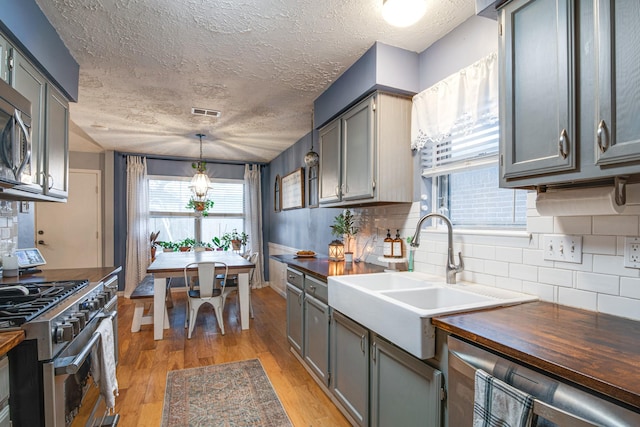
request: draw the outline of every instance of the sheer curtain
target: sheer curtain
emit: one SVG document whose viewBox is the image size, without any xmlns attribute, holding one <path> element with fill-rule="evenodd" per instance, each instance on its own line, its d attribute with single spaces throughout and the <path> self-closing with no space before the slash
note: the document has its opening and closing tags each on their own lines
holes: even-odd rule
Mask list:
<svg viewBox="0 0 640 427">
<path fill-rule="evenodd" d="M 491 122 L 496 123 L 498 119 L 498 72 L 497 53 L 492 53 L 486 57 L 448 77 L 413 97 L 411 129 L 411 149 L 421 149 L 428 144 L 437 144 L 449 137 L 454 129 L 458 132 L 466 130 L 471 132 L 481 124 Z"/>
<path fill-rule="evenodd" d="M 245 188 L 245 231 L 249 236 L 249 248 L 252 253 L 259 252 L 259 256 L 256 261 L 256 265 L 253 277 L 253 282 L 251 285 L 255 288 L 259 288 L 264 285 L 263 274 L 263 262 L 262 215 L 261 182 L 259 165 L 252 165 L 246 164 L 244 176 Z"/>
<path fill-rule="evenodd" d="M 125 284 L 124 295 L 128 298 L 141 280 L 146 276 L 146 272 L 150 259 L 150 250 L 148 224 L 148 191 L 146 179 L 147 174 L 146 159 L 138 156 L 127 156 L 127 224 L 126 257 Z"/>
</svg>

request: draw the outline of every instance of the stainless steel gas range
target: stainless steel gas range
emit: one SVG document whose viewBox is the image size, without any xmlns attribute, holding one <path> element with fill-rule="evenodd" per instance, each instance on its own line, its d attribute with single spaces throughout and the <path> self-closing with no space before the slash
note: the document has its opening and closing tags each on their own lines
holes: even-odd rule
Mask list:
<svg viewBox="0 0 640 427">
<path fill-rule="evenodd" d="M 90 377 L 91 351 L 101 338 L 95 331 L 101 321 L 107 318 L 112 319 L 115 338 L 115 356 L 117 362 L 117 275 L 100 282 L 90 282 L 86 280 L 7 284 L 0 285 L 0 331 L 7 330 L 23 329 L 26 335 L 25 340 L 9 352 L 10 380 L 10 406 L 12 425 L 16 427 L 30 426 L 62 427 L 71 425 L 81 406 L 94 405 L 89 425 L 116 425 L 119 417 L 99 410 L 100 402 L 86 402 L 85 397 L 92 381 Z"/>
</svg>

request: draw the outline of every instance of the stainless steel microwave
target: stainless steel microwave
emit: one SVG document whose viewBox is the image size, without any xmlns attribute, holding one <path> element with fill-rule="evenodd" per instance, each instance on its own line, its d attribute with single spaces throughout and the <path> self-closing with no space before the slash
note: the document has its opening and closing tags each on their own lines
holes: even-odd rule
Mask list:
<svg viewBox="0 0 640 427">
<path fill-rule="evenodd" d="M 32 180 L 30 163 L 32 146 L 31 141 L 31 102 L 8 84 L 0 79 L 0 187 L 8 188 L 22 184 L 31 184 Z"/>
</svg>

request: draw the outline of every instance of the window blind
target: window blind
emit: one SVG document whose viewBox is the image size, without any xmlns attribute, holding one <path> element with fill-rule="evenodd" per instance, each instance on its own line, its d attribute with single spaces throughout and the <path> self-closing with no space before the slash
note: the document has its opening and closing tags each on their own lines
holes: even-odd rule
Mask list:
<svg viewBox="0 0 640 427">
<path fill-rule="evenodd" d="M 149 189 L 149 209 L 151 213 L 158 214 L 192 213 L 194 211 L 186 207 L 190 199 L 192 194 L 189 188 L 190 181 L 178 178 L 176 179 L 156 179 L 151 177 L 148 179 Z M 213 208 L 209 210 L 209 215 L 215 215 L 224 216 L 226 215 L 235 216 L 244 214 L 244 200 L 243 191 L 244 185 L 243 181 L 212 181 L 212 187 L 209 191 L 208 198 L 214 202 Z"/>
</svg>

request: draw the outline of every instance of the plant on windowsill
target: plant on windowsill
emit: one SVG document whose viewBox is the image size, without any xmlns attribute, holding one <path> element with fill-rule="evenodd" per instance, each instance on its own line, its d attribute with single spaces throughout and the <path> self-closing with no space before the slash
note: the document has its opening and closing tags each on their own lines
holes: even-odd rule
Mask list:
<svg viewBox="0 0 640 427">
<path fill-rule="evenodd" d="M 199 200 L 191 198 L 188 203 L 186 207 L 193 210 L 197 213 L 201 214 L 203 216 L 208 216 L 208 210 L 212 208 L 215 203 L 209 199 Z"/>
<path fill-rule="evenodd" d="M 345 258 L 348 263 L 353 260 L 353 253 L 350 249 L 350 243 L 355 237 L 359 230 L 355 224 L 356 220 L 349 209 L 345 209 L 344 211 L 334 218 L 334 224 L 330 226 L 333 235 L 339 238 L 345 237 L 346 245 Z"/>
<path fill-rule="evenodd" d="M 213 245 L 217 251 L 224 251 L 228 250 L 230 246 L 230 242 L 227 241 L 222 238 L 218 237 L 214 237 L 212 240 Z"/>
<path fill-rule="evenodd" d="M 187 238 L 177 243 L 179 251 L 184 252 L 190 251 L 192 247 L 196 245 L 196 241 L 195 240 L 190 238 Z"/>
<path fill-rule="evenodd" d="M 164 252 L 168 252 L 177 251 L 178 247 L 178 244 L 173 242 L 163 241 L 157 241 L 154 243 L 158 246 L 162 247 Z"/>
</svg>

